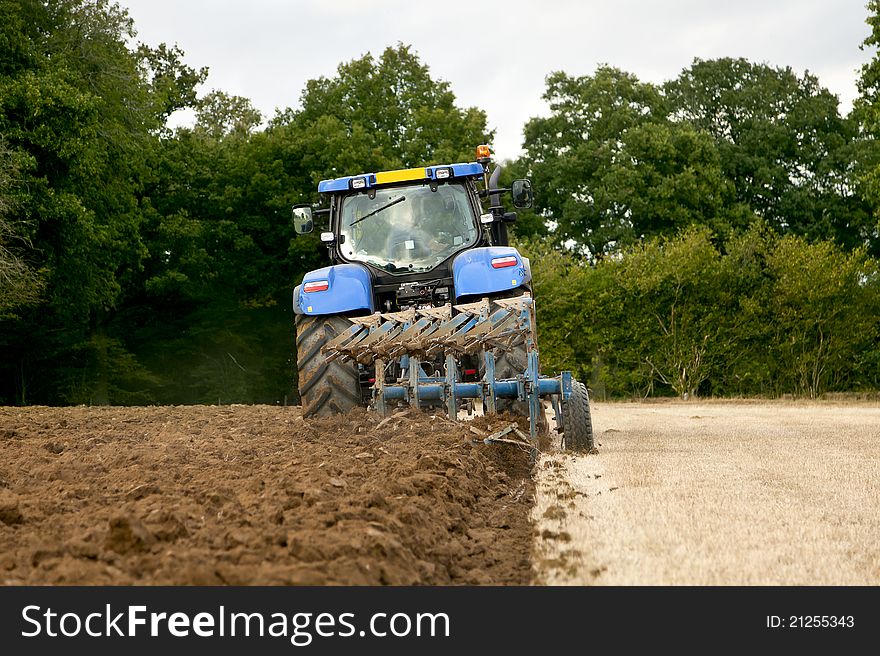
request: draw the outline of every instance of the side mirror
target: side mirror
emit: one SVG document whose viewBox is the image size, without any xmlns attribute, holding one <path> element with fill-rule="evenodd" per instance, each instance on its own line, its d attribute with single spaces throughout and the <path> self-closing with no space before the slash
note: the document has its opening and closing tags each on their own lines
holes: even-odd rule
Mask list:
<svg viewBox="0 0 880 656">
<path fill-rule="evenodd" d="M 514 206 L 521 209 L 530 208 L 533 203 L 533 196 L 531 184 L 528 179 L 517 179 L 512 182 L 511 189 L 512 201 Z"/>
<path fill-rule="evenodd" d="M 293 217 L 294 229 L 297 234 L 304 234 L 312 232 L 314 225 L 312 210 L 311 206 L 294 206 L 292 211 L 293 213 Z"/>
</svg>

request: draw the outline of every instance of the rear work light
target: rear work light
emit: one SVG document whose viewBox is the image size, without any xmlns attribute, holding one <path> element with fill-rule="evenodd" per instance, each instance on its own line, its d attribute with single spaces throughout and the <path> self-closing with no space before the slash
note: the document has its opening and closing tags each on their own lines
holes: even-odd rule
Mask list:
<svg viewBox="0 0 880 656">
<path fill-rule="evenodd" d="M 451 177 L 452 173 L 452 169 L 448 168 L 439 168 L 435 170 L 435 175 L 436 179 L 447 179 Z"/>
<path fill-rule="evenodd" d="M 303 292 L 313 292 L 326 291 L 329 287 L 329 281 L 325 280 L 319 281 L 314 281 L 303 284 Z"/>
<path fill-rule="evenodd" d="M 351 179 L 351 189 L 362 189 L 366 187 L 366 179 L 362 177 L 358 178 Z"/>
<path fill-rule="evenodd" d="M 494 258 L 490 261 L 493 268 L 504 268 L 514 266 L 517 264 L 517 258 L 514 256 L 505 256 L 507 257 Z"/>
</svg>

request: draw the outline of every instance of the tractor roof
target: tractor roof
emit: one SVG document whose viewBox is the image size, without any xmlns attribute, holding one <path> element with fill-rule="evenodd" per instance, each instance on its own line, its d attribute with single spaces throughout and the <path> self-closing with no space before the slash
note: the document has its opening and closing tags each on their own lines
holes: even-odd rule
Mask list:
<svg viewBox="0 0 880 656">
<path fill-rule="evenodd" d="M 481 177 L 485 171 L 480 163 L 459 163 L 448 165 L 439 165 L 374 173 L 367 173 L 321 181 L 318 186 L 318 192 L 323 193 L 343 192 L 352 189 L 362 189 L 408 181 L 425 180 L 444 180 L 452 178 L 462 178 Z"/>
</svg>

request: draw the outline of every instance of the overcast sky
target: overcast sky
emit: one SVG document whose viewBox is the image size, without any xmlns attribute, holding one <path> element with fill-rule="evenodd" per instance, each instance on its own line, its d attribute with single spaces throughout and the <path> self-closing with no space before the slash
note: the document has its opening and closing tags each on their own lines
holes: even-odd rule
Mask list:
<svg viewBox="0 0 880 656">
<path fill-rule="evenodd" d="M 544 0 L 540 2 L 370 0 L 120 0 L 135 20 L 139 40 L 149 44 L 176 43 L 187 53 L 186 62 L 193 66 L 210 66 L 210 74 L 204 90 L 217 89 L 248 97 L 267 118 L 278 108 L 296 107 L 306 80 L 334 74 L 338 64 L 401 42 L 411 45 L 435 77 L 449 81 L 460 106 L 477 106 L 487 111 L 490 127 L 496 129 L 495 150 L 500 159 L 520 154 L 523 126 L 528 118 L 548 111 L 541 98 L 547 73 L 561 69 L 571 75 L 589 75 L 603 62 L 636 74 L 643 81 L 661 82 L 674 77 L 695 58 L 737 57 L 811 72 L 840 99 L 843 113 L 848 112 L 855 96 L 856 69 L 870 57 L 858 47 L 869 32 L 863 0 Z"/>
</svg>

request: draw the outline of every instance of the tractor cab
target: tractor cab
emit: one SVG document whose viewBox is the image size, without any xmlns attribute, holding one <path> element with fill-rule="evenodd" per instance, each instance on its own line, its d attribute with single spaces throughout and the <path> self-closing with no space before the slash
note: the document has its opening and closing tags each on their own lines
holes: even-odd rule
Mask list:
<svg viewBox="0 0 880 656">
<path fill-rule="evenodd" d="M 480 238 L 480 227 L 473 203 L 473 195 L 461 181 L 438 185 L 421 184 L 398 186 L 351 194 L 341 197 L 334 233 L 338 246 L 336 250 L 340 261 L 364 263 L 381 271 L 395 275 L 428 272 L 444 262 L 458 252 L 476 244 Z"/>
<path fill-rule="evenodd" d="M 488 172 L 490 159 L 488 147 L 480 146 L 476 162 L 434 166 L 356 175 L 321 181 L 318 191 L 329 198 L 329 208 L 318 211 L 307 205 L 294 207 L 295 229 L 299 233 L 312 231 L 317 213 L 329 214 L 329 231 L 321 233 L 321 240 L 328 246 L 331 262 L 338 267 L 355 266 L 340 270 L 363 277 L 363 286 L 370 290 L 371 302 L 359 305 L 354 311 L 395 310 L 415 304 L 440 305 L 461 297 L 474 286 L 463 280 L 457 285 L 456 270 L 473 261 L 461 255 L 481 249 L 483 264 L 490 269 L 505 268 L 487 258 L 489 249 L 507 259 L 502 262 L 520 266 L 523 275 L 491 283 L 489 287 L 471 290 L 478 295 L 528 285 L 527 262 L 508 246 L 506 225 L 516 219 L 516 214 L 505 212 L 498 199 L 502 192 L 512 192 L 515 207 L 530 207 L 532 191 L 527 180 L 518 180 L 508 189 L 494 189 L 501 167 L 496 168 L 490 179 Z M 300 303 L 299 310 L 306 314 L 314 313 L 314 307 Z M 482 198 L 490 198 L 489 207 L 483 208 Z M 305 287 L 294 297 L 301 299 Z"/>
</svg>

